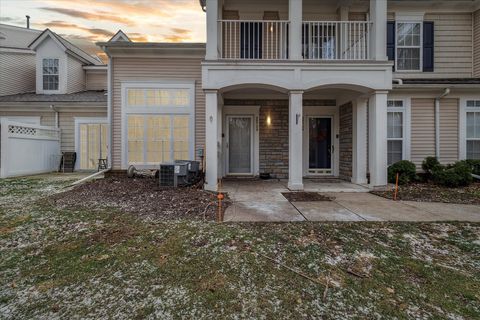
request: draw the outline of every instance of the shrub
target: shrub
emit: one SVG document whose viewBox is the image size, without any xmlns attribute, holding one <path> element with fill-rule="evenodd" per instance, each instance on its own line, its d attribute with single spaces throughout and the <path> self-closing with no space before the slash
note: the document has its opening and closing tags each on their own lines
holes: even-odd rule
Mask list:
<svg viewBox="0 0 480 320">
<path fill-rule="evenodd" d="M 435 171 L 433 174 L 434 181 L 437 183 L 447 187 L 455 187 L 466 186 L 470 184 L 473 180 L 471 167 L 463 161 L 460 161 L 441 170 Z"/>
<path fill-rule="evenodd" d="M 432 180 L 435 172 L 443 170 L 444 168 L 440 163 L 436 157 L 426 157 L 422 163 L 422 168 L 424 172 L 424 176 L 426 180 Z"/>
<path fill-rule="evenodd" d="M 469 166 L 473 174 L 480 175 L 480 160 L 476 160 L 471 159 L 462 161 L 460 162 L 467 164 L 465 165 Z"/>
<path fill-rule="evenodd" d="M 408 184 L 416 179 L 416 168 L 415 164 L 411 162 L 406 160 L 402 160 L 393 164 L 393 165 L 389 166 L 388 171 L 388 176 L 389 182 L 394 183 L 396 182 L 396 174 L 399 173 L 399 184 Z"/>
</svg>

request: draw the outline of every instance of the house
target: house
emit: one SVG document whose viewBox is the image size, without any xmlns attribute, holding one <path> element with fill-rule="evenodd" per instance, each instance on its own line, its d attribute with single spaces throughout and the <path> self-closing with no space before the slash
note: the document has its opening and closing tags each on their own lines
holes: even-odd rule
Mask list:
<svg viewBox="0 0 480 320">
<path fill-rule="evenodd" d="M 419 167 L 426 156 L 437 156 L 443 164 L 467 158 L 480 158 L 480 1 L 437 1 L 359 0 L 337 1 L 289 0 L 201 0 L 207 22 L 207 43 L 132 43 L 122 31 L 109 42 L 99 43 L 109 57 L 109 119 L 112 145 L 110 158 L 112 170 L 126 170 L 129 165 L 144 168 L 156 168 L 159 163 L 180 159 L 206 159 L 206 189 L 217 190 L 218 179 L 227 176 L 257 176 L 262 173 L 288 180 L 289 189 L 302 190 L 304 177 L 333 176 L 374 187 L 387 185 L 387 166 L 402 159 L 411 160 Z"/>
<path fill-rule="evenodd" d="M 100 158 L 106 158 L 108 150 L 107 95 L 107 67 L 96 57 L 90 55 L 49 29 L 42 31 L 0 24 L 0 117 L 16 121 L 60 128 L 61 152 L 77 152 L 76 170 L 96 170 Z"/>
</svg>

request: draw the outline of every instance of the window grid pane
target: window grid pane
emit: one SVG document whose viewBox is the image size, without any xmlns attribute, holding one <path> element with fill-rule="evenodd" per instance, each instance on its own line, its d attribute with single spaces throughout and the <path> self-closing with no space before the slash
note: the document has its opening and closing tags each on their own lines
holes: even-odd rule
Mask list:
<svg viewBox="0 0 480 320">
<path fill-rule="evenodd" d="M 421 48 L 421 23 L 397 23 L 397 70 L 412 71 L 420 70 Z"/>
<path fill-rule="evenodd" d="M 127 102 L 129 107 L 187 107 L 191 104 L 190 97 L 190 91 L 187 89 L 127 89 Z"/>
<path fill-rule="evenodd" d="M 59 59 L 43 59 L 42 62 L 43 82 L 42 80 L 43 86 L 43 90 L 58 90 L 59 88 Z"/>
</svg>

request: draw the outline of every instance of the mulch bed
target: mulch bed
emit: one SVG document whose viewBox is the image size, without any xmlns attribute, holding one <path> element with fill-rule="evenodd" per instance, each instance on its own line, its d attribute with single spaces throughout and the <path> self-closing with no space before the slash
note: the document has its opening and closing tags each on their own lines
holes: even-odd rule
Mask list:
<svg viewBox="0 0 480 320">
<path fill-rule="evenodd" d="M 281 194 L 290 202 L 308 202 L 327 201 L 332 201 L 333 199 L 315 192 L 286 192 Z"/>
<path fill-rule="evenodd" d="M 480 183 L 474 183 L 467 187 L 455 188 L 449 188 L 430 183 L 415 183 L 399 187 L 399 192 L 396 198 L 400 200 L 427 202 L 437 202 L 463 204 L 473 204 L 480 205 Z M 379 196 L 390 199 L 393 199 L 393 191 L 373 191 L 372 193 Z"/>
<path fill-rule="evenodd" d="M 173 188 L 159 187 L 157 179 L 149 178 L 110 177 L 81 185 L 63 193 L 57 194 L 49 198 L 49 202 L 60 208 L 76 208 L 81 207 L 91 209 L 98 209 L 112 207 L 125 212 L 153 219 L 176 220 L 215 220 L 217 211 L 217 195 L 204 191 L 196 187 Z M 228 205 L 228 198 L 226 197 L 222 208 L 226 209 Z"/>
</svg>

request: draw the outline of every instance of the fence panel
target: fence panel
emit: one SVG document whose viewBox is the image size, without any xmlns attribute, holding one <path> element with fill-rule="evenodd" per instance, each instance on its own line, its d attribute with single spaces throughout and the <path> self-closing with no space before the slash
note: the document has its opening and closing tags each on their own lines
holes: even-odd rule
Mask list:
<svg viewBox="0 0 480 320">
<path fill-rule="evenodd" d="M 6 119 L 2 119 L 0 123 L 0 178 L 37 174 L 55 171 L 59 168 L 60 143 L 60 130 L 56 128 L 17 122 Z"/>
</svg>

